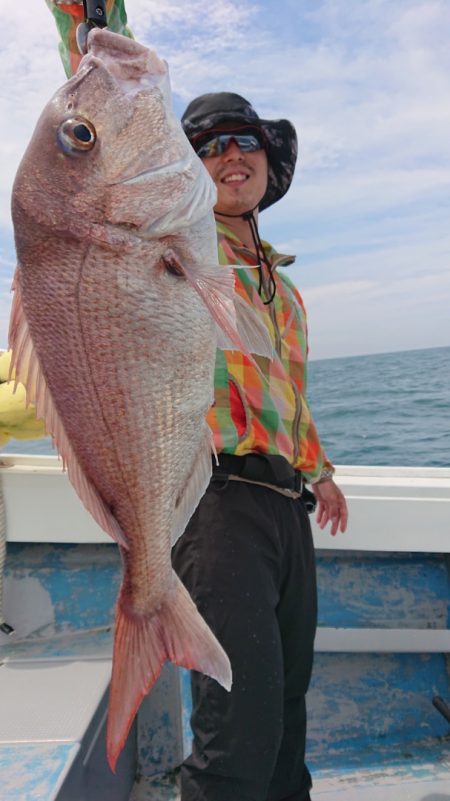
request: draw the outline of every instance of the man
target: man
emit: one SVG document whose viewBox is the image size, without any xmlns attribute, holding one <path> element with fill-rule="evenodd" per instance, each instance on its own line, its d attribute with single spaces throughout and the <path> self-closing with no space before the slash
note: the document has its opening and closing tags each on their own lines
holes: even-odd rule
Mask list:
<svg viewBox="0 0 450 801">
<path fill-rule="evenodd" d="M 317 520 L 322 528 L 330 521 L 332 534 L 347 527 L 346 501 L 333 479 L 333 468 L 324 453 L 305 399 L 307 344 L 306 318 L 300 294 L 278 268 L 289 266 L 295 259 L 277 254 L 258 234 L 258 212 L 280 199 L 289 188 L 295 168 L 297 147 L 295 130 L 288 120 L 262 121 L 247 100 L 233 93 L 215 93 L 201 96 L 190 103 L 181 120 L 184 130 L 215 183 L 219 194 L 215 211 L 220 262 L 248 266 L 235 271 L 237 293 L 256 310 L 268 328 L 274 344 L 274 360 L 255 357 L 257 365 L 238 351 L 217 352 L 215 380 L 215 403 L 208 416 L 220 460 L 207 491 L 173 553 L 174 566 L 231 659 L 234 686 L 229 694 L 210 678 L 192 673 L 194 750 L 181 769 L 181 801 L 309 801 L 311 779 L 304 762 L 306 724 L 305 695 L 310 679 L 316 623 L 316 591 L 314 553 L 303 484 L 308 480 L 317 501 Z"/>
</svg>

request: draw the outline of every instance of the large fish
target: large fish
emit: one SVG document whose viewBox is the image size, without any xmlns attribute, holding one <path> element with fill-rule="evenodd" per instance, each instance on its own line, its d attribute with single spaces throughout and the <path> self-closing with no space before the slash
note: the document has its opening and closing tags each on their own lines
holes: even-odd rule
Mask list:
<svg viewBox="0 0 450 801">
<path fill-rule="evenodd" d="M 96 521 L 119 543 L 123 562 L 123 580 L 117 603 L 107 742 L 109 760 L 113 770 L 140 702 L 156 679 L 165 660 L 209 674 L 227 688 L 232 684 L 229 661 L 171 567 L 170 547 L 182 533 L 211 477 L 211 435 L 204 419 L 213 397 L 213 374 L 216 344 L 270 355 L 271 345 L 249 308 L 244 314 L 234 298 L 232 269 L 218 266 L 213 210 L 215 187 L 189 144 L 171 108 L 167 67 L 153 52 L 134 41 L 107 31 L 94 30 L 88 37 L 88 51 L 76 75 L 59 90 L 45 108 L 18 171 L 13 190 L 13 214 L 18 260 L 9 335 L 17 377 L 27 388 L 29 402 L 34 402 L 66 465 L 71 482 Z"/>
</svg>

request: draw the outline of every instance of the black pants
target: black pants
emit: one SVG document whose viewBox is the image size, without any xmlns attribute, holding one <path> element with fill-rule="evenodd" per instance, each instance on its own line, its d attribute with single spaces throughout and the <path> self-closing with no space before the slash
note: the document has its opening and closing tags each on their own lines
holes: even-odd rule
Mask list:
<svg viewBox="0 0 450 801">
<path fill-rule="evenodd" d="M 292 500 L 264 487 L 215 476 L 182 537 L 174 548 L 173 561 L 176 570 L 229 656 L 233 671 L 233 687 L 229 694 L 214 681 L 197 672 L 192 674 L 193 711 L 192 726 L 194 734 L 193 751 L 181 768 L 181 801 L 309 801 L 310 775 L 304 763 L 306 723 L 305 696 L 310 679 L 317 614 L 315 564 L 310 523 L 302 500 Z"/>
</svg>

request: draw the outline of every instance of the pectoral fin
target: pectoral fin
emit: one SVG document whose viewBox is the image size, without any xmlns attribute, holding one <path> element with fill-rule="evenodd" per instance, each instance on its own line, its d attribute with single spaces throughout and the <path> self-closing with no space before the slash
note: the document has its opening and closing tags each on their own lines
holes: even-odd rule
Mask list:
<svg viewBox="0 0 450 801">
<path fill-rule="evenodd" d="M 180 260 L 174 252 L 170 251 L 163 257 L 176 263 L 179 269 L 191 283 L 201 297 L 216 323 L 218 330 L 218 348 L 240 350 L 248 355 L 255 354 L 269 358 L 273 358 L 273 345 L 266 327 L 252 307 L 235 293 L 235 279 L 232 266 L 215 264 L 211 265 L 190 264 Z"/>
</svg>

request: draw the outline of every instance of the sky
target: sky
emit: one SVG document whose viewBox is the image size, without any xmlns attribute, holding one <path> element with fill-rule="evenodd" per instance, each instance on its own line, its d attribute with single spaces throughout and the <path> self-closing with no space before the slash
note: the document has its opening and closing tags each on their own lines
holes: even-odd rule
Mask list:
<svg viewBox="0 0 450 801">
<path fill-rule="evenodd" d="M 192 97 L 207 91 L 236 91 L 251 101 L 263 119 L 288 118 L 295 124 L 299 139 L 299 159 L 293 185 L 284 199 L 260 215 L 260 234 L 283 252 L 297 254 L 296 262 L 288 271 L 304 297 L 308 312 L 311 359 L 317 359 L 450 345 L 450 49 L 448 45 L 450 2 L 443 0 L 223 0 L 126 0 L 129 24 L 137 40 L 155 49 L 169 63 L 175 110 L 179 116 Z M 58 33 L 44 0 L 22 3 L 0 0 L 2 23 L 0 34 L 0 331 L 0 347 L 6 346 L 15 256 L 9 201 L 15 173 L 43 107 L 66 78 L 57 50 Z"/>
</svg>

